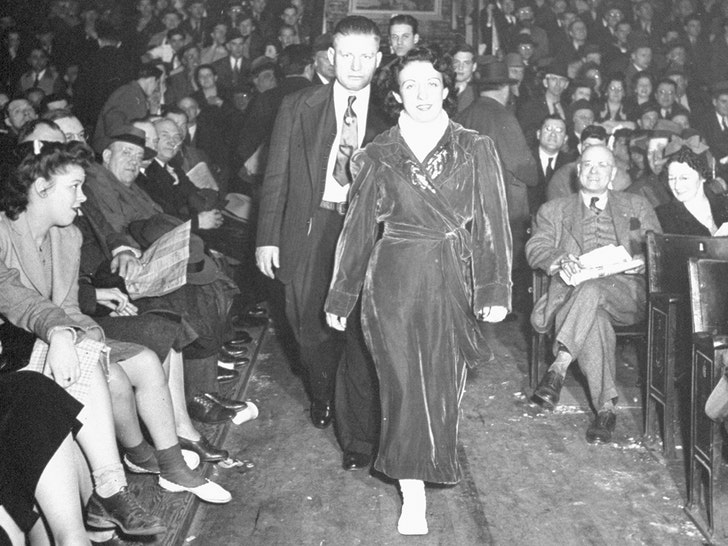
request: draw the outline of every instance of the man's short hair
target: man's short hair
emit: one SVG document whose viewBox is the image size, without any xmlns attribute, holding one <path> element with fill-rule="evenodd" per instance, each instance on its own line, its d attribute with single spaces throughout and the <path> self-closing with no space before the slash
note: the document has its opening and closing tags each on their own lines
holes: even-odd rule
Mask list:
<svg viewBox="0 0 728 546">
<path fill-rule="evenodd" d="M 558 115 L 556 114 L 549 114 L 549 115 L 545 117 L 539 127 L 541 130 L 548 121 L 558 120 L 565 124 L 566 126 L 566 121 Z"/>
<path fill-rule="evenodd" d="M 50 110 L 46 112 L 42 115 L 42 119 L 48 121 L 52 121 L 54 122 L 59 119 L 71 118 L 77 116 L 68 108 L 58 109 Z"/>
<path fill-rule="evenodd" d="M 607 131 L 603 126 L 599 125 L 590 125 L 583 129 L 580 139 L 582 143 L 590 138 L 595 138 L 600 140 L 606 143 L 608 139 Z"/>
<path fill-rule="evenodd" d="M 472 53 L 474 60 L 476 56 L 476 52 L 474 48 L 470 45 L 464 42 L 461 42 L 455 46 L 450 50 L 449 54 L 452 58 L 458 53 L 464 52 L 465 53 Z"/>
<path fill-rule="evenodd" d="M 400 24 L 409 25 L 412 29 L 413 34 L 418 34 L 418 22 L 416 18 L 408 14 L 397 14 L 390 18 L 388 25 L 388 28 L 391 29 L 395 25 Z"/>
<path fill-rule="evenodd" d="M 140 66 L 137 72 L 137 79 L 143 79 L 151 77 L 158 79 L 162 76 L 162 70 L 153 63 L 145 63 Z"/>
<path fill-rule="evenodd" d="M 180 36 L 184 39 L 186 38 L 186 34 L 184 30 L 180 27 L 176 27 L 176 28 L 169 30 L 166 35 L 167 39 L 167 40 L 171 40 L 173 36 Z"/>
<path fill-rule="evenodd" d="M 45 125 L 51 129 L 56 130 L 62 132 L 61 130 L 55 122 L 45 119 L 39 118 L 28 122 L 19 130 L 18 135 L 17 142 L 21 142 L 25 140 L 31 133 L 35 131 L 38 126 Z"/>
<path fill-rule="evenodd" d="M 353 34 L 366 35 L 371 35 L 375 37 L 378 43 L 381 39 L 381 33 L 379 27 L 370 19 L 366 17 L 357 15 L 352 15 L 344 18 L 338 22 L 334 29 L 333 34 L 345 36 Z"/>
<path fill-rule="evenodd" d="M 314 62 L 314 55 L 311 47 L 304 44 L 294 44 L 288 46 L 283 50 L 278 59 L 278 63 L 281 69 L 286 76 L 297 75 L 303 74 L 305 68 Z"/>
</svg>

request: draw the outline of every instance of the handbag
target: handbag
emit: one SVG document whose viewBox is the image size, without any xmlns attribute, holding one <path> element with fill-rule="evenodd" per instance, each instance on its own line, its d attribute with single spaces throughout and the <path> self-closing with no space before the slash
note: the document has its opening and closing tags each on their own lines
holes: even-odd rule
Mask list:
<svg viewBox="0 0 728 546">
<path fill-rule="evenodd" d="M 0 373 L 6 373 L 16 371 L 22 369 L 29 363 L 36 337 L 34 334 L 15 326 L 8 322 L 4 322 L 0 327 Z"/>
</svg>

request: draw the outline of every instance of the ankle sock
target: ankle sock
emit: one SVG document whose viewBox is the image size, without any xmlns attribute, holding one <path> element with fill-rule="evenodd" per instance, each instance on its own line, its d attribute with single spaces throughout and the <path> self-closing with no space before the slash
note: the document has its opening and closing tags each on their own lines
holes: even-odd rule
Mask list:
<svg viewBox="0 0 728 546">
<path fill-rule="evenodd" d="M 154 448 L 144 439 L 140 444 L 131 448 L 125 447 L 124 450 L 129 460 L 133 463 L 138 465 L 142 465 L 147 462 L 155 456 Z"/>
<path fill-rule="evenodd" d="M 92 474 L 95 486 L 95 492 L 102 498 L 108 498 L 119 492 L 122 488 L 127 486 L 127 483 L 123 467 L 120 462 L 107 465 L 93 470 Z"/>
<path fill-rule="evenodd" d="M 557 354 L 556 358 L 552 365 L 549 367 L 549 371 L 552 371 L 558 374 L 562 377 L 565 377 L 568 368 L 572 361 L 571 354 L 564 350 L 559 350 Z"/>
<path fill-rule="evenodd" d="M 190 469 L 186 464 L 180 448 L 179 443 L 165 449 L 155 451 L 155 453 L 160 470 L 160 476 L 175 484 L 187 487 L 195 487 L 206 484 L 206 480 L 201 476 Z"/>
</svg>

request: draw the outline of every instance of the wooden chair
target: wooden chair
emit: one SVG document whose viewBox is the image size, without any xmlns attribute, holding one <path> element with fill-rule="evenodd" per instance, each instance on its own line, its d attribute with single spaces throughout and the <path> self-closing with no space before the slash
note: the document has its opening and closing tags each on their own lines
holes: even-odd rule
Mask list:
<svg viewBox="0 0 728 546">
<path fill-rule="evenodd" d="M 535 389 L 542 375 L 545 371 L 547 360 L 551 358 L 551 345 L 553 341 L 553 333 L 541 334 L 532 329 L 531 338 L 531 352 L 529 362 L 529 383 L 531 388 Z M 642 354 L 646 339 L 646 326 L 643 322 L 635 325 L 615 327 L 615 332 L 618 340 L 630 340 L 636 343 L 638 350 L 638 354 Z M 532 285 L 531 289 L 534 305 L 548 289 L 550 278 L 543 270 L 533 270 Z"/>
<path fill-rule="evenodd" d="M 648 443 L 661 432 L 663 455 L 670 460 L 676 458 L 677 406 L 675 387 L 676 375 L 686 374 L 690 359 L 691 339 L 688 270 L 688 258 L 705 258 L 728 259 L 728 238 L 717 238 L 647 233 L 648 299 L 648 330 L 646 384 L 644 415 L 644 435 Z M 682 370 L 675 369 L 678 363 L 685 363 Z M 660 431 L 660 417 L 662 417 L 662 430 Z"/>
<path fill-rule="evenodd" d="M 684 510 L 711 543 L 716 540 L 722 543 L 728 536 L 728 503 L 725 495 L 718 495 L 722 468 L 722 425 L 709 419 L 704 410 L 707 399 L 723 372 L 722 360 L 728 349 L 728 261 L 690 258 L 689 264 L 690 300 L 693 326 L 691 409 L 690 413 L 691 429 L 690 455 L 688 478 L 688 502 Z"/>
</svg>

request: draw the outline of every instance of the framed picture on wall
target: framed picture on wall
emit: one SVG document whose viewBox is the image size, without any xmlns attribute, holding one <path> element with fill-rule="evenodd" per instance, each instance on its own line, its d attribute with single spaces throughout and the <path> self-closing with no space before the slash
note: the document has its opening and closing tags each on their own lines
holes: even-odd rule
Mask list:
<svg viewBox="0 0 728 546">
<path fill-rule="evenodd" d="M 441 0 L 350 0 L 350 8 L 349 12 L 367 16 L 376 15 L 410 14 L 414 16 L 423 18 L 439 16 L 441 12 Z"/>
</svg>

